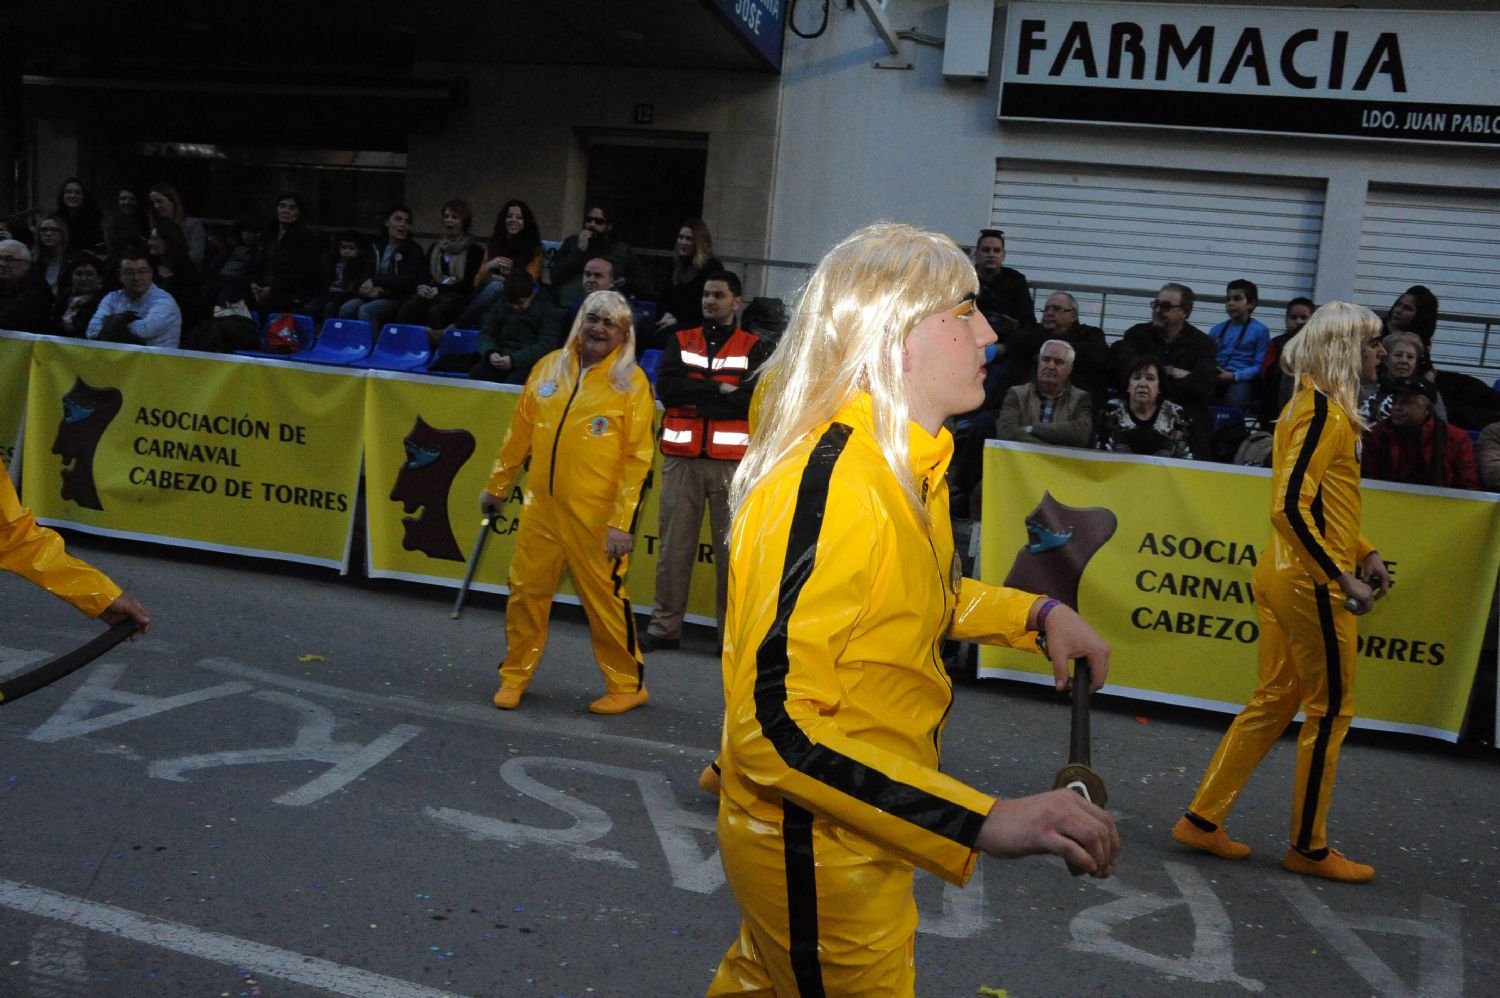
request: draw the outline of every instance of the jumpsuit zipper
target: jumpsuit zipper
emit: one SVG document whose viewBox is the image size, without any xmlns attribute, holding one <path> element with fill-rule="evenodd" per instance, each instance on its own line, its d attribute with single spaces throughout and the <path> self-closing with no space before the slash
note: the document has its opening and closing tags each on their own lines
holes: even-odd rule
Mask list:
<svg viewBox="0 0 1500 998">
<path fill-rule="evenodd" d="M 558 421 L 557 429 L 554 436 L 548 479 L 548 496 L 554 496 L 554 487 L 557 456 L 561 433 L 566 424 L 566 419 L 586 371 L 580 370 L 567 403 Z"/>
<path fill-rule="evenodd" d="M 939 650 L 947 635 L 951 632 L 956 611 L 956 604 L 951 610 L 947 606 L 951 578 L 943 573 L 929 527 L 927 537 L 935 568 L 939 575 L 940 590 L 943 594 L 946 622 L 936 645 L 929 648 L 935 669 L 947 685 L 949 696 L 948 702 L 939 720 L 933 729 L 932 738 L 935 750 L 941 755 L 941 732 L 954 703 L 953 684 L 942 662 Z M 924 478 L 920 497 L 926 510 L 929 491 L 929 482 Z"/>
</svg>

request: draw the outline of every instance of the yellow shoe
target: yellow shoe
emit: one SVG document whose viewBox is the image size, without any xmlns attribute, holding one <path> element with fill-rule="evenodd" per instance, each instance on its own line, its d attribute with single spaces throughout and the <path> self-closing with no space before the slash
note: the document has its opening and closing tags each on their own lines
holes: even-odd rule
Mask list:
<svg viewBox="0 0 1500 998">
<path fill-rule="evenodd" d="M 1205 832 L 1185 816 L 1178 820 L 1172 832 L 1172 837 L 1175 841 L 1226 859 L 1237 860 L 1244 859 L 1250 855 L 1252 849 L 1244 843 L 1232 840 L 1221 825 L 1212 832 Z"/>
<path fill-rule="evenodd" d="M 1350 883 L 1365 883 L 1371 881 L 1375 874 L 1373 867 L 1350 860 L 1337 850 L 1329 849 L 1327 855 L 1321 860 L 1314 861 L 1304 856 L 1294 848 L 1289 848 L 1283 858 L 1282 867 L 1290 872 Z"/>
<path fill-rule="evenodd" d="M 517 707 L 523 692 L 522 688 L 511 686 L 501 686 L 492 699 L 493 705 L 497 708 L 509 710 Z"/>
<path fill-rule="evenodd" d="M 642 705 L 648 701 L 649 695 L 646 689 L 642 688 L 637 691 L 631 692 L 611 692 L 591 703 L 589 710 L 594 713 L 611 715 L 623 713 Z"/>
<path fill-rule="evenodd" d="M 719 796 L 721 789 L 721 776 L 717 761 L 708 764 L 700 774 L 697 781 L 700 788 L 706 793 L 713 796 Z"/>
</svg>

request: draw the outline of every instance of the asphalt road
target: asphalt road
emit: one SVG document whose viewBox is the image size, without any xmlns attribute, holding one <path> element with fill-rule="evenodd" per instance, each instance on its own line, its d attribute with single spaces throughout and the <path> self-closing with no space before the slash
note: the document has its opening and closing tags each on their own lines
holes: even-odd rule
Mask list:
<svg viewBox="0 0 1500 998">
<path fill-rule="evenodd" d="M 480 595 L 457 623 L 448 619 L 451 591 L 341 579 L 329 573 L 74 536 L 69 548 L 107 569 L 157 613 L 154 632 L 35 695 L 0 707 L 0 994 L 11 996 L 153 995 L 409 995 L 684 996 L 701 994 L 738 924 L 712 836 L 715 803 L 694 782 L 716 744 L 721 692 L 709 633 L 648 661 L 649 706 L 619 717 L 595 718 L 585 707 L 603 689 L 576 609 L 556 610 L 550 647 L 522 708 L 505 714 L 489 706 L 502 639 L 500 600 Z M 1105 697 L 1096 698 L 1093 750 L 1126 846 L 1116 878 L 1071 878 L 1058 860 L 984 861 L 967 891 L 919 876 L 918 994 L 973 995 L 988 987 L 1018 998 L 1064 995 L 1272 995 L 1489 996 L 1500 992 L 1500 755 L 1357 730 L 1345 745 L 1331 827 L 1337 847 L 1378 869 L 1374 884 L 1349 887 L 1281 872 L 1294 747 L 1279 742 L 1244 796 L 1231 827 L 1257 851 L 1241 864 L 1190 853 L 1168 839 L 1228 718 Z M 961 685 L 944 743 L 947 770 L 1004 796 L 1044 790 L 1067 755 L 1068 704 L 1045 689 L 991 682 Z M 14 577 L 0 577 L 0 677 L 84 642 L 100 626 Z"/>
</svg>

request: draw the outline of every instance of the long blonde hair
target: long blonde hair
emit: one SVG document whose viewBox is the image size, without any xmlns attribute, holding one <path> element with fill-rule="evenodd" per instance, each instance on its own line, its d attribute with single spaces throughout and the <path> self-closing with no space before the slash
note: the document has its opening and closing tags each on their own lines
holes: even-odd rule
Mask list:
<svg viewBox="0 0 1500 998">
<path fill-rule="evenodd" d="M 877 223 L 852 233 L 825 254 L 805 287 L 788 328 L 762 374 L 762 408 L 767 416 L 759 420 L 731 487 L 731 505 L 736 511 L 753 489 L 803 438 L 863 392 L 871 395 L 874 437 L 921 523 L 929 517 L 916 488 L 909 457 L 909 398 L 901 361 L 906 336 L 918 322 L 977 292 L 978 280 L 972 264 L 954 242 L 944 235 L 900 224 Z"/>
<path fill-rule="evenodd" d="M 1319 307 L 1298 334 L 1289 341 L 1283 350 L 1281 362 L 1283 369 L 1293 377 L 1295 393 L 1303 390 L 1303 378 L 1309 379 L 1315 387 L 1340 406 L 1358 431 L 1364 432 L 1368 425 L 1358 412 L 1358 396 L 1361 366 L 1361 348 L 1366 341 L 1382 332 L 1382 321 L 1367 307 L 1335 300 Z"/>
<path fill-rule="evenodd" d="M 618 350 L 616 359 L 609 371 L 609 381 L 619 392 L 629 392 L 632 387 L 634 370 L 638 369 L 635 346 L 636 342 L 631 308 L 624 296 L 614 291 L 603 290 L 590 293 L 582 302 L 561 351 L 553 355 L 550 368 L 545 376 L 555 380 L 565 380 L 570 358 L 579 356 L 581 328 L 589 312 L 605 315 L 626 331 L 625 338 Z"/>
</svg>

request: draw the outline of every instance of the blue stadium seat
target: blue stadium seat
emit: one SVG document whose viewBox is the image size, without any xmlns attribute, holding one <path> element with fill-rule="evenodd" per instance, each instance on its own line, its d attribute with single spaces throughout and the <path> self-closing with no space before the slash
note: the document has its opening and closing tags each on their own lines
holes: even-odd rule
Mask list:
<svg viewBox="0 0 1500 998">
<path fill-rule="evenodd" d="M 279 359 L 289 359 L 312 349 L 316 338 L 314 318 L 309 315 L 292 313 L 293 322 L 301 348 L 293 353 L 266 350 L 266 332 L 273 323 L 282 317 L 284 313 L 272 313 L 267 316 L 264 324 L 260 328 L 260 350 L 240 350 L 235 353 L 239 355 Z M 252 313 L 252 317 L 256 317 L 257 313 Z"/>
<path fill-rule="evenodd" d="M 663 353 L 661 349 L 650 349 L 642 352 L 638 360 L 640 366 L 646 374 L 650 383 L 655 386 L 656 377 Z"/>
<path fill-rule="evenodd" d="M 316 344 L 312 350 L 289 356 L 299 361 L 336 366 L 346 366 L 369 355 L 372 347 L 372 333 L 370 323 L 364 320 L 346 319 L 329 319 L 324 322 Z"/>
<path fill-rule="evenodd" d="M 435 376 L 454 378 L 468 378 L 468 371 L 441 371 L 432 369 L 442 358 L 454 355 L 477 355 L 479 330 L 473 329 L 451 329 L 445 331 L 426 367 L 421 369 L 423 373 Z"/>
<path fill-rule="evenodd" d="M 655 301 L 633 300 L 630 302 L 638 327 L 653 324 L 658 312 L 658 305 Z"/>
<path fill-rule="evenodd" d="M 1497 391 L 1500 391 L 1500 378 L 1497 378 L 1493 383 L 1492 387 Z"/>
<path fill-rule="evenodd" d="M 420 369 L 427 364 L 432 353 L 427 326 L 389 323 L 382 328 L 373 351 L 365 358 L 351 362 L 349 366 L 362 368 L 397 371 L 410 371 Z"/>
<path fill-rule="evenodd" d="M 1212 418 L 1211 432 L 1215 434 L 1228 425 L 1244 423 L 1244 411 L 1236 407 L 1229 406 L 1209 405 L 1208 409 Z"/>
</svg>

